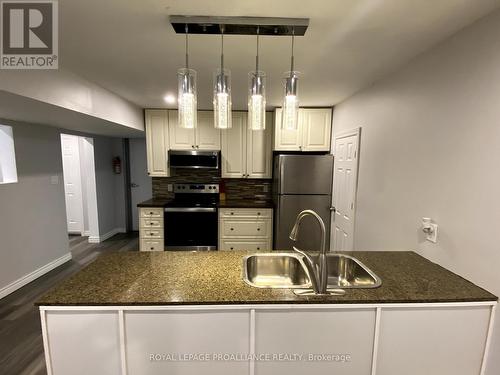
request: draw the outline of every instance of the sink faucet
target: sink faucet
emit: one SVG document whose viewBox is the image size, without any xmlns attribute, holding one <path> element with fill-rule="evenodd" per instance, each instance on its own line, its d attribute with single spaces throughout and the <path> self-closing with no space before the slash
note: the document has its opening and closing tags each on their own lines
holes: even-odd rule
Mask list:
<svg viewBox="0 0 500 375">
<path fill-rule="evenodd" d="M 299 230 L 301 221 L 307 216 L 312 216 L 317 219 L 321 230 L 321 247 L 319 257 L 316 263 L 310 255 L 294 246 L 293 247 L 294 250 L 304 256 L 312 273 L 311 278 L 313 289 L 316 294 L 327 294 L 327 282 L 328 280 L 326 248 L 326 231 L 324 222 L 320 216 L 313 210 L 304 210 L 298 214 L 298 215 L 289 237 L 293 241 L 297 241 L 299 236 Z"/>
</svg>

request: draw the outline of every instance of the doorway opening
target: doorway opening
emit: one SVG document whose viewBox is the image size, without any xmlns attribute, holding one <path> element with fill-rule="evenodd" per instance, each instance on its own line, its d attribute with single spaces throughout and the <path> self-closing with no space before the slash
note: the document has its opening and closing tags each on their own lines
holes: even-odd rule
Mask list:
<svg viewBox="0 0 500 375">
<path fill-rule="evenodd" d="M 76 235 L 87 236 L 89 242 L 99 242 L 98 210 L 94 155 L 94 142 L 92 138 L 78 136 L 65 134 L 61 134 L 61 144 L 66 210 L 68 234 Z"/>
</svg>

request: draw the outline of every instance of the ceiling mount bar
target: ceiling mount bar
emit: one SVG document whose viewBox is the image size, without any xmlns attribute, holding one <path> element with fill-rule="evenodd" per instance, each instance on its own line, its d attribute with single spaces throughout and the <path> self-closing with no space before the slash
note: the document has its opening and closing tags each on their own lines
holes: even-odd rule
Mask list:
<svg viewBox="0 0 500 375">
<path fill-rule="evenodd" d="M 221 34 L 221 26 L 224 25 L 224 34 L 239 35 L 257 35 L 288 36 L 294 35 L 297 36 L 304 36 L 309 24 L 309 18 L 288 18 L 266 17 L 229 17 L 207 16 L 193 16 L 171 15 L 169 20 L 173 28 L 176 33 L 184 34 L 187 24 L 189 27 L 189 34 Z"/>
</svg>

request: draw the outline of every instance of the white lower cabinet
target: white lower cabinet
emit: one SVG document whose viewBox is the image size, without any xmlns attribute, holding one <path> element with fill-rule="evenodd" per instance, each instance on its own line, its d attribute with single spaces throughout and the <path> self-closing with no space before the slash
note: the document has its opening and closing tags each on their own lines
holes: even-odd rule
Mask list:
<svg viewBox="0 0 500 375">
<path fill-rule="evenodd" d="M 139 239 L 140 251 L 164 251 L 164 210 L 160 207 L 141 207 L 139 210 Z"/>
<path fill-rule="evenodd" d="M 109 375 L 161 375 L 165 374 L 188 375 L 203 374 L 212 375 L 274 375 L 278 374 L 297 375 L 307 374 L 322 375 L 340 374 L 347 375 L 481 375 L 487 341 L 491 339 L 491 312 L 496 303 L 471 303 L 453 304 L 385 304 L 277 305 L 139 306 L 41 306 L 41 321 L 48 375 L 104 374 Z"/>
<path fill-rule="evenodd" d="M 273 211 L 271 208 L 262 209 L 242 208 L 221 208 L 219 211 L 219 250 L 272 250 Z"/>
</svg>

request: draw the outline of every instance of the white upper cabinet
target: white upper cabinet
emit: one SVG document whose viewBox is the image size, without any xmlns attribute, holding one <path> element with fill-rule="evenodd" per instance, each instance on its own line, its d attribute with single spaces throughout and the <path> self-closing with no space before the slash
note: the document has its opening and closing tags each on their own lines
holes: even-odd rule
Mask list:
<svg viewBox="0 0 500 375">
<path fill-rule="evenodd" d="M 278 107 L 275 112 L 274 150 L 279 151 L 330 151 L 332 111 L 331 108 L 301 108 L 299 111 L 299 122 L 297 130 L 281 130 L 281 116 L 282 110 Z"/>
<path fill-rule="evenodd" d="M 175 110 L 169 110 L 169 125 L 170 147 L 171 150 L 191 150 L 195 149 L 220 151 L 220 130 L 214 128 L 213 111 L 197 111 L 198 123 L 196 129 L 186 129 L 177 127 L 178 119 L 178 112 Z"/>
<path fill-rule="evenodd" d="M 233 112 L 232 117 L 232 128 L 222 131 L 221 158 L 222 156 L 222 178 L 245 178 L 246 172 L 246 113 L 240 112 Z"/>
<path fill-rule="evenodd" d="M 195 148 L 195 131 L 192 129 L 187 129 L 178 127 L 178 110 L 168 110 L 169 123 L 169 127 L 170 149 L 175 150 L 191 150 Z"/>
<path fill-rule="evenodd" d="M 294 151 L 299 150 L 302 146 L 302 130 L 300 118 L 301 114 L 301 111 L 299 111 L 299 126 L 297 130 L 287 130 L 281 129 L 282 113 L 282 109 L 278 107 L 275 111 L 275 128 L 274 137 L 275 139 L 274 150 L 285 151 Z"/>
<path fill-rule="evenodd" d="M 249 129 L 247 131 L 247 151 L 246 164 L 247 168 L 246 172 L 248 178 L 271 178 L 272 174 L 272 139 L 273 117 L 271 112 L 266 112 L 266 129 L 262 131 L 253 131 Z"/>
<path fill-rule="evenodd" d="M 221 150 L 221 130 L 214 128 L 214 116 L 213 111 L 198 111 L 198 124 L 196 130 L 195 145 L 197 149 L 206 150 Z"/>
<path fill-rule="evenodd" d="M 331 135 L 332 112 L 330 108 L 325 109 L 321 108 L 319 109 L 302 109 L 301 119 L 302 127 L 302 151 L 330 151 Z"/>
<path fill-rule="evenodd" d="M 145 113 L 146 137 L 147 147 L 147 160 L 148 174 L 151 176 L 162 176 L 164 177 L 169 175 L 168 160 L 169 135 L 168 132 L 168 115 L 167 110 L 146 110 Z"/>
<path fill-rule="evenodd" d="M 272 139 L 271 135 L 272 123 L 272 114 L 266 114 L 266 130 L 262 131 L 252 131 L 247 128 L 247 112 L 233 112 L 232 119 L 232 128 L 227 130 L 222 131 L 222 178 L 271 178 L 272 172 L 271 168 L 272 164 Z"/>
</svg>

